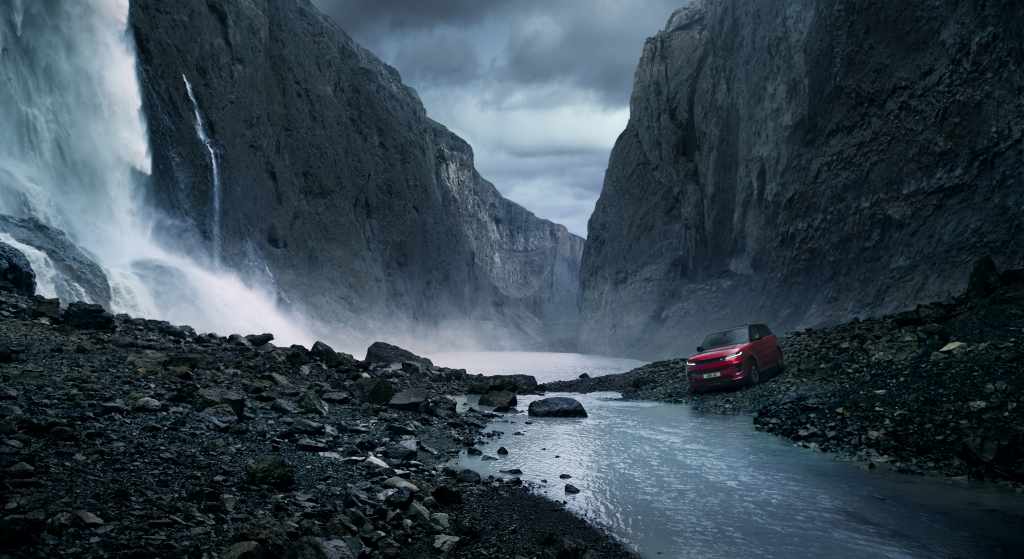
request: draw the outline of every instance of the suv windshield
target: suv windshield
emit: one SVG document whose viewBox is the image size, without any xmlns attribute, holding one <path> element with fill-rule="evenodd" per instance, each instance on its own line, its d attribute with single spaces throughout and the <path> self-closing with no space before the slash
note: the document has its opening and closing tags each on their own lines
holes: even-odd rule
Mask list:
<svg viewBox="0 0 1024 559">
<path fill-rule="evenodd" d="M 729 330 L 708 334 L 701 345 L 705 350 L 713 348 L 746 343 L 749 341 L 748 327 L 742 327 Z"/>
</svg>

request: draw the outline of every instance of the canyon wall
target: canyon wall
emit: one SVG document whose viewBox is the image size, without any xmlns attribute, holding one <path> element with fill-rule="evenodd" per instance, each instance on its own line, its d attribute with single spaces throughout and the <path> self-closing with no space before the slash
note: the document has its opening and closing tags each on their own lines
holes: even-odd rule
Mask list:
<svg viewBox="0 0 1024 559">
<path fill-rule="evenodd" d="M 803 0 L 791 2 L 706 0 L 676 11 L 662 31 L 646 41 L 635 77 L 629 125 L 616 142 L 583 255 L 580 342 L 582 350 L 657 358 L 690 352 L 705 332 L 739 323 L 764 322 L 782 330 L 890 312 L 962 291 L 973 259 L 990 253 L 1003 268 L 1024 265 L 1024 64 L 1024 4 L 1010 0 Z"/>
</svg>

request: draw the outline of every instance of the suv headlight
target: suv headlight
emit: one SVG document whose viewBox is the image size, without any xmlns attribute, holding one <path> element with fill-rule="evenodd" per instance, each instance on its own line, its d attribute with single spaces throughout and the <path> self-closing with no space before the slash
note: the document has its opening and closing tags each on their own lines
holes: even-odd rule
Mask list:
<svg viewBox="0 0 1024 559">
<path fill-rule="evenodd" d="M 742 351 L 738 351 L 734 353 L 723 357 L 723 360 L 732 360 L 737 358 L 742 357 L 743 353 Z"/>
<path fill-rule="evenodd" d="M 691 367 L 696 366 L 696 363 L 693 361 L 688 360 L 687 359 L 686 364 L 687 367 Z"/>
</svg>

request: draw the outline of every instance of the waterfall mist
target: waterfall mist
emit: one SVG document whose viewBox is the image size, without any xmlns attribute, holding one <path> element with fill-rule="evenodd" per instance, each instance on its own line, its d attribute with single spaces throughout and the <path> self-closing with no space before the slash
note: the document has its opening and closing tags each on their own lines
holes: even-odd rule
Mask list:
<svg viewBox="0 0 1024 559">
<path fill-rule="evenodd" d="M 110 286 L 110 310 L 191 325 L 201 330 L 225 334 L 272 331 L 281 343 L 310 343 L 313 338 L 308 326 L 279 309 L 272 290 L 249 285 L 236 275 L 199 264 L 184 247 L 164 246 L 152 234 L 153 213 L 143 205 L 140 191 L 151 168 L 133 45 L 127 30 L 128 0 L 87 0 L 64 2 L 13 0 L 0 6 L 0 162 L 0 214 L 30 219 L 59 230 L 100 265 Z M 56 270 L 46 249 L 9 230 L 3 239 L 23 250 L 36 268 L 42 295 L 62 297 L 62 303 L 90 297 L 57 287 L 74 283 Z M 206 133 L 190 86 L 187 92 L 196 108 L 196 128 L 211 155 L 216 173 L 217 153 Z M 215 202 L 213 259 L 217 257 L 219 199 Z"/>
</svg>

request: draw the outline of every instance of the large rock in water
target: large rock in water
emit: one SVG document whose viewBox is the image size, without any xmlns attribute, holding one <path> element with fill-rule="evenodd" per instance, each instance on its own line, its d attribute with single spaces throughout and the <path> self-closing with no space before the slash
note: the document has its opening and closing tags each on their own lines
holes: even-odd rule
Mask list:
<svg viewBox="0 0 1024 559">
<path fill-rule="evenodd" d="M 491 391 L 507 391 L 520 394 L 535 392 L 538 385 L 536 378 L 531 375 L 519 374 L 514 374 L 510 375 L 494 375 L 488 376 L 478 375 L 470 381 L 467 391 L 472 394 L 484 394 Z"/>
<path fill-rule="evenodd" d="M 1005 0 L 967 1 L 812 0 L 801 2 L 707 0 L 674 13 L 664 29 L 645 43 L 635 78 L 629 123 L 613 148 L 602 194 L 590 222 L 582 270 L 581 351 L 657 357 L 690 352 L 707 330 L 761 320 L 780 330 L 891 312 L 960 292 L 966 285 L 969 262 L 988 253 L 1002 269 L 1024 265 L 1024 211 L 1024 158 L 1020 152 L 1024 136 L 1024 38 L 1024 3 Z"/>
<path fill-rule="evenodd" d="M 563 397 L 549 397 L 531 402 L 528 408 L 528 415 L 538 417 L 587 417 L 587 413 L 581 403 L 573 398 Z"/>
<path fill-rule="evenodd" d="M 29 297 L 35 294 L 36 282 L 34 273 L 29 262 L 23 253 L 7 244 L 0 242 L 0 289 L 7 289 Z"/>
<path fill-rule="evenodd" d="M 403 84 L 397 71 L 367 52 L 306 0 L 256 1 L 208 0 L 132 0 L 129 25 L 137 45 L 143 102 L 152 150 L 152 203 L 186 227 L 162 232 L 209 248 L 212 235 L 212 167 L 206 146 L 196 137 L 194 108 L 182 76 L 188 79 L 216 150 L 221 182 L 223 262 L 247 275 L 265 275 L 264 262 L 281 294 L 298 311 L 333 324 L 354 325 L 338 336 L 355 341 L 401 331 L 415 338 L 435 333 L 440 324 L 487 347 L 566 347 L 574 343 L 578 270 L 584 240 L 506 200 L 475 171 L 470 145 L 428 117 L 415 91 Z"/>
</svg>

